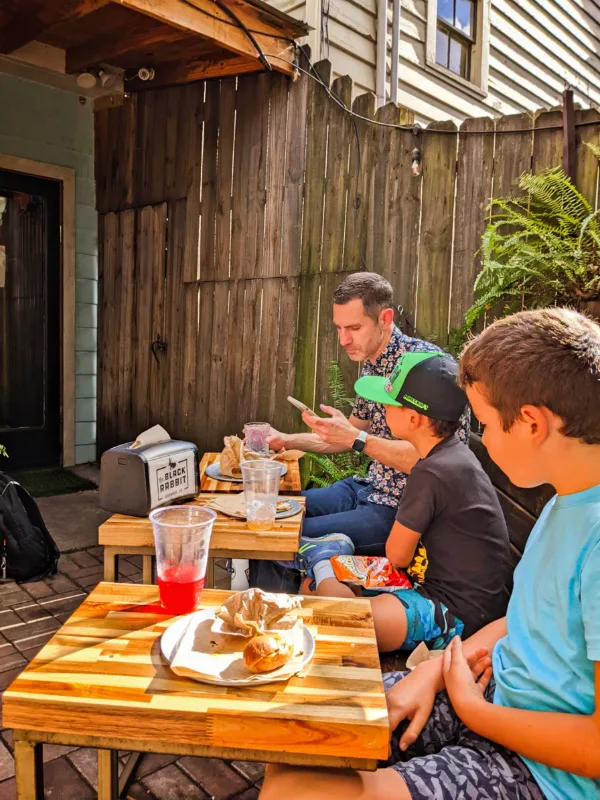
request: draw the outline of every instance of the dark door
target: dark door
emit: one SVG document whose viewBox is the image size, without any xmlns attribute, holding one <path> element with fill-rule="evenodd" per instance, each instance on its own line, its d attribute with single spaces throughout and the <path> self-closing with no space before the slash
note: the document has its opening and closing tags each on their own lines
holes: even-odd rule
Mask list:
<svg viewBox="0 0 600 800">
<path fill-rule="evenodd" d="M 55 465 L 60 462 L 60 187 L 58 182 L 0 170 L 0 444 L 6 448 L 9 458 L 0 458 L 0 470 L 9 472 L 17 468 Z"/>
</svg>

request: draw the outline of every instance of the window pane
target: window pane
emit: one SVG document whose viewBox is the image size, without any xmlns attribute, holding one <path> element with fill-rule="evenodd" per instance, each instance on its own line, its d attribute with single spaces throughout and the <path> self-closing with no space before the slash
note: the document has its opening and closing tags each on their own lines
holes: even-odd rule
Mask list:
<svg viewBox="0 0 600 800">
<path fill-rule="evenodd" d="M 438 9 L 437 13 L 438 17 L 444 20 L 450 24 L 454 24 L 454 0 L 438 0 Z"/>
<path fill-rule="evenodd" d="M 468 50 L 468 46 L 457 40 L 451 38 L 450 45 L 449 61 L 448 68 L 453 72 L 468 80 L 469 79 L 468 68 L 468 61 L 469 55 Z"/>
<path fill-rule="evenodd" d="M 474 37 L 473 29 L 474 29 L 473 21 L 474 11 L 473 3 L 469 0 L 456 0 L 456 17 L 454 23 L 455 27 L 470 37 Z"/>
<path fill-rule="evenodd" d="M 439 29 L 437 30 L 436 49 L 436 63 L 444 67 L 448 67 L 448 37 L 446 33 Z"/>
</svg>

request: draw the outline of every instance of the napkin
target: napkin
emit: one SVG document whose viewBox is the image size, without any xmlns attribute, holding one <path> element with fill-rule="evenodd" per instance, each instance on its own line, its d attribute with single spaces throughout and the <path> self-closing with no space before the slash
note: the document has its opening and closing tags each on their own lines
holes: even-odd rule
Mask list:
<svg viewBox="0 0 600 800">
<path fill-rule="evenodd" d="M 439 657 L 443 655 L 443 650 L 437 650 L 429 651 L 425 643 L 421 642 L 411 653 L 406 662 L 406 667 L 411 670 L 414 670 L 417 665 L 422 662 Z"/>
<path fill-rule="evenodd" d="M 205 505 L 208 507 L 239 519 L 246 519 L 245 494 L 242 492 L 238 494 L 225 494 L 210 500 Z M 278 504 L 286 501 L 285 497 L 278 498 Z M 278 507 L 278 510 L 285 510 Z"/>
<path fill-rule="evenodd" d="M 170 441 L 171 438 L 167 431 L 160 425 L 156 425 L 151 428 L 141 433 L 137 436 L 136 440 L 130 447 L 133 449 L 146 445 L 153 444 L 165 441 Z"/>
<path fill-rule="evenodd" d="M 249 684 L 265 681 L 265 678 L 280 680 L 290 677 L 299 672 L 303 665 L 303 620 L 297 620 L 295 627 L 284 634 L 292 638 L 294 646 L 294 655 L 285 665 L 271 672 L 256 674 L 252 673 L 245 667 L 243 659 L 243 650 L 249 639 L 214 632 L 212 628 L 215 620 L 214 614 L 203 610 L 190 615 L 189 621 L 172 657 L 171 668 L 178 675 L 202 681 L 215 682 L 242 681 Z"/>
</svg>

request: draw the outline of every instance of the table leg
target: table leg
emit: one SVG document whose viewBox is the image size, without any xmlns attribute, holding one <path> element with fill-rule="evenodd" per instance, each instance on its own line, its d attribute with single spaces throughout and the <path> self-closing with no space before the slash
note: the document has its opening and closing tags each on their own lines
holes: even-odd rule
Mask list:
<svg viewBox="0 0 600 800">
<path fill-rule="evenodd" d="M 98 749 L 98 800 L 118 800 L 118 751 L 114 750 Z"/>
<path fill-rule="evenodd" d="M 122 796 L 135 776 L 135 771 L 140 760 L 143 755 L 141 752 L 132 752 L 129 757 L 119 777 L 118 788 L 119 798 Z"/>
<path fill-rule="evenodd" d="M 215 558 L 209 557 L 207 561 L 207 566 L 206 570 L 205 583 L 206 588 L 214 588 L 214 564 Z"/>
<path fill-rule="evenodd" d="M 109 582 L 115 582 L 116 578 L 117 556 L 111 547 L 104 546 L 104 581 Z"/>
<path fill-rule="evenodd" d="M 42 745 L 22 739 L 18 739 L 15 735 L 14 744 L 14 750 L 17 800 L 43 800 L 44 796 L 43 783 Z"/>
<path fill-rule="evenodd" d="M 143 584 L 153 584 L 153 557 L 149 555 L 142 556 L 142 560 Z"/>
</svg>

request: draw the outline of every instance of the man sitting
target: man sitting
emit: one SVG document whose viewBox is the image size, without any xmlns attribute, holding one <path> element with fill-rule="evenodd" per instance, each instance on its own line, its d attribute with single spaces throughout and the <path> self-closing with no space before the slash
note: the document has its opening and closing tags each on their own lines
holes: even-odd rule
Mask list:
<svg viewBox="0 0 600 800">
<path fill-rule="evenodd" d="M 506 524 L 495 490 L 476 457 L 459 440 L 456 434 L 468 398 L 455 382 L 459 366 L 450 356 L 439 353 L 406 353 L 398 362 L 389 380 L 378 377 L 361 377 L 355 387 L 358 396 L 385 406 L 386 420 L 393 435 L 412 444 L 420 458 L 409 475 L 386 548 L 386 556 L 396 567 L 406 568 L 414 581 L 413 588 L 396 591 L 362 590 L 364 595 L 371 596 L 376 635 L 380 651 L 411 650 L 424 641 L 430 649 L 443 649 L 455 635 L 469 635 L 505 613 L 507 598 L 504 587 L 509 573 L 509 540 Z M 354 553 L 352 541 L 346 536 L 335 534 L 317 539 L 303 537 L 296 565 L 316 582 L 317 595 L 353 597 L 352 588 L 336 579 L 330 557 Z"/>
</svg>

